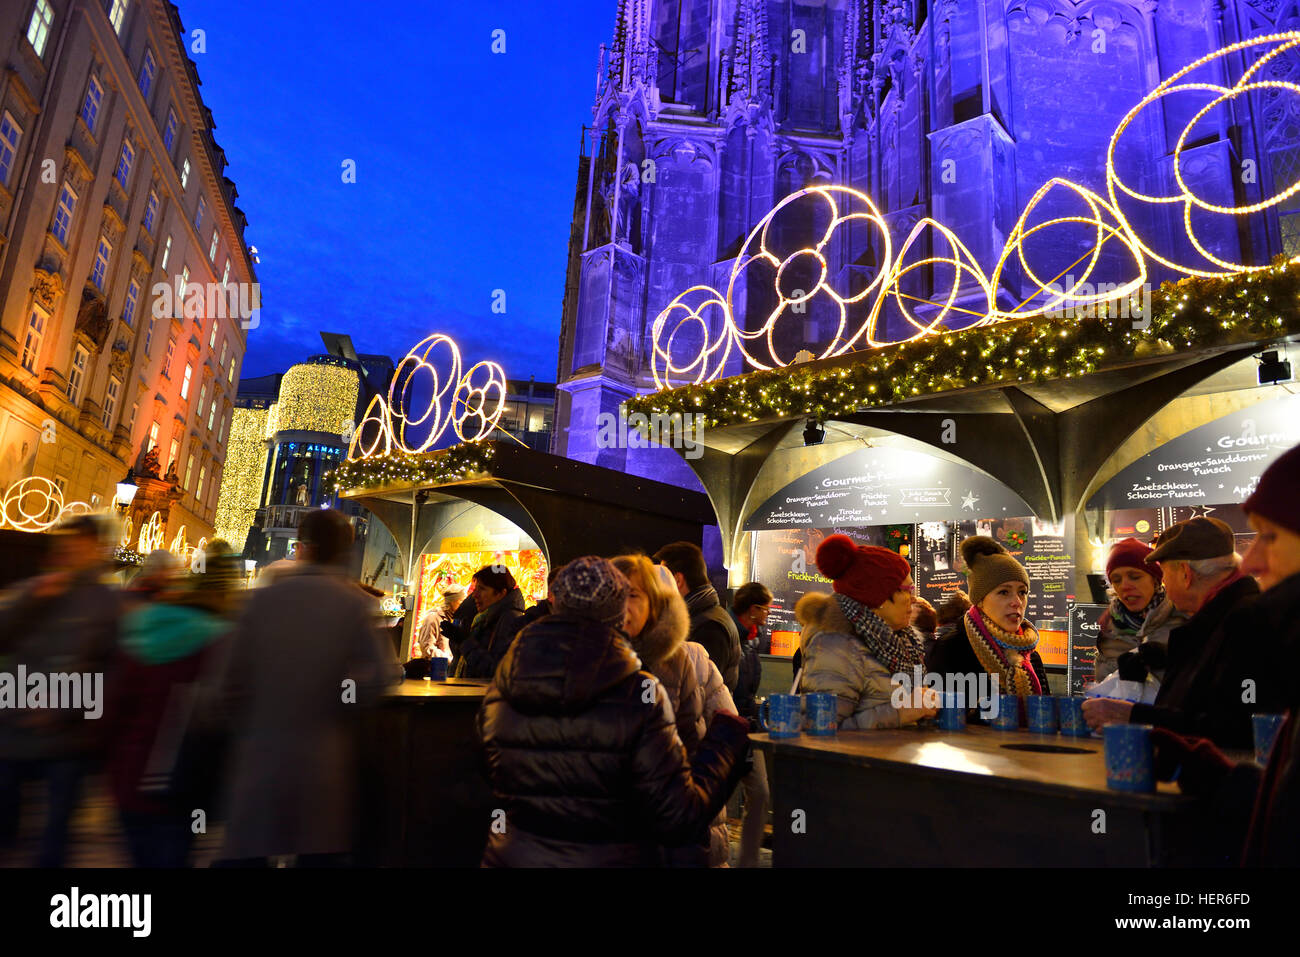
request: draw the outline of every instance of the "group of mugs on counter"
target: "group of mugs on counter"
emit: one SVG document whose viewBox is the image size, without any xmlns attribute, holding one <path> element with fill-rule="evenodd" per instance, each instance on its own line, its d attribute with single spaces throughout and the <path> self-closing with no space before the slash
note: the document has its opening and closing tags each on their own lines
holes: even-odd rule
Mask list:
<svg viewBox="0 0 1300 957">
<path fill-rule="evenodd" d="M 1152 726 L 1137 724 L 1111 724 L 1102 728 L 1108 789 L 1150 793 L 1156 790 Z M 818 736 L 836 735 L 838 720 L 836 695 L 830 691 L 802 694 L 771 694 L 763 702 L 760 711 L 764 730 L 773 738 L 791 738 L 803 733 Z M 1024 699 L 1028 731 L 1037 734 L 1060 734 L 1076 737 L 1093 736 L 1081 712 L 1084 698 L 1075 696 L 1030 695 Z M 1256 761 L 1263 767 L 1285 716 L 1278 714 L 1255 714 L 1253 720 Z M 966 728 L 967 709 L 956 694 L 943 694 L 937 718 L 939 729 L 959 732 Z M 997 698 L 997 711 L 988 723 L 996 730 L 1013 731 L 1020 729 L 1020 699 L 1014 694 L 999 694 Z"/>
</svg>

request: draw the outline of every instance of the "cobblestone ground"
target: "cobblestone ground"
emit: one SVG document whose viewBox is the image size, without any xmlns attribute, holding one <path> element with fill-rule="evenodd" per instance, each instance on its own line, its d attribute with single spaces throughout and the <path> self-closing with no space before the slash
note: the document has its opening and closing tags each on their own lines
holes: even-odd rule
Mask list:
<svg viewBox="0 0 1300 957">
<path fill-rule="evenodd" d="M 83 800 L 70 825 L 67 866 L 71 868 L 110 868 L 131 866 L 113 803 L 102 776 L 96 775 L 87 779 Z M 44 782 L 27 782 L 24 801 L 24 815 L 20 829 L 18 848 L 8 852 L 0 850 L 0 868 L 18 868 L 32 866 L 37 854 L 40 830 L 43 825 Z M 215 824 L 207 834 L 197 835 L 193 858 L 194 867 L 207 867 L 216 856 L 221 844 L 221 824 Z M 739 856 L 740 819 L 728 819 L 731 848 L 730 866 L 736 867 Z M 772 867 L 771 851 L 765 847 L 760 850 L 760 867 Z"/>
</svg>

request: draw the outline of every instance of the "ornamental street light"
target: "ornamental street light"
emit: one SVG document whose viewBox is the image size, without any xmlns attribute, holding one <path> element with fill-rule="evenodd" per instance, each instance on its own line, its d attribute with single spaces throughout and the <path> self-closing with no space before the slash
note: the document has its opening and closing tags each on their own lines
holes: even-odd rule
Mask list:
<svg viewBox="0 0 1300 957">
<path fill-rule="evenodd" d="M 135 479 L 133 469 L 129 469 L 124 479 L 116 484 L 115 504 L 120 514 L 125 514 L 129 509 L 138 489 Z"/>
</svg>

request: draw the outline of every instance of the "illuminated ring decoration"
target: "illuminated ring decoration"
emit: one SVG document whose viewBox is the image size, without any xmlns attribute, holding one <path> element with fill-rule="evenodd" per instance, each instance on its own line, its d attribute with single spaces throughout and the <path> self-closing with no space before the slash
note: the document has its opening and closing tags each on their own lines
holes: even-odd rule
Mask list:
<svg viewBox="0 0 1300 957">
<path fill-rule="evenodd" d="M 465 373 L 456 390 L 452 421 L 455 432 L 462 441 L 477 442 L 487 437 L 502 414 L 508 387 L 504 369 L 496 363 L 482 360 Z M 474 385 L 476 374 L 481 370 L 486 379 L 481 385 Z M 473 435 L 466 434 L 470 426 L 475 430 Z"/>
<path fill-rule="evenodd" d="M 122 548 L 129 549 L 133 540 L 133 524 L 129 514 L 122 517 L 122 529 L 118 544 Z"/>
<path fill-rule="evenodd" d="M 1186 276 L 1222 277 L 1269 268 L 1226 261 L 1213 254 L 1195 233 L 1192 211 L 1243 216 L 1274 207 L 1300 193 L 1300 182 L 1282 185 L 1276 195 L 1245 206 L 1221 206 L 1196 195 L 1183 177 L 1182 153 L 1196 124 L 1214 108 L 1248 93 L 1272 89 L 1300 95 L 1300 83 L 1254 78 L 1269 61 L 1300 46 L 1300 30 L 1247 39 L 1204 56 L 1162 82 L 1124 116 L 1110 138 L 1106 153 L 1106 196 L 1060 177 L 1041 185 L 1025 207 L 990 272 L 986 273 L 951 229 L 929 218 L 917 223 L 894 255 L 888 224 L 867 195 L 845 186 L 818 186 L 801 189 L 782 199 L 751 231 L 731 267 L 725 294 L 708 285 L 692 285 L 660 311 L 651 326 L 650 358 L 652 375 L 659 390 L 721 379 L 735 348 L 752 370 L 780 369 L 792 361 L 776 354 L 775 326 L 789 310 L 823 296 L 837 308 L 840 322 L 829 342 L 804 344 L 817 360 L 837 356 L 862 347 L 876 348 L 1008 320 L 1052 314 L 1064 306 L 1120 301 L 1140 291 L 1148 280 L 1152 260 Z M 1210 94 L 1209 100 L 1181 130 L 1172 157 L 1178 193 L 1167 196 L 1144 195 L 1126 184 L 1114 167 L 1119 139 L 1144 109 L 1168 94 L 1190 92 Z M 1120 205 L 1123 197 L 1145 204 L 1183 204 L 1183 226 L 1191 246 L 1215 270 L 1173 261 L 1142 240 Z M 857 293 L 842 293 L 833 282 L 837 229 L 856 220 L 881 233 L 879 262 L 873 280 Z M 1071 268 L 1068 288 L 1031 267 L 1026 242 L 1058 227 L 1082 227 L 1091 235 L 1091 246 Z M 808 246 L 780 257 L 768 244 L 774 221 L 790 204 L 804 198 L 825 205 L 828 227 Z M 1206 81 L 1180 82 L 1197 68 L 1240 51 L 1273 45 L 1230 87 Z M 752 278 L 742 275 L 751 268 L 770 272 L 775 308 L 751 324 L 737 316 L 741 292 L 753 288 Z M 952 269 L 951 285 L 920 301 L 904 292 L 901 284 L 912 271 L 939 267 Z M 1121 283 L 1093 283 L 1106 245 L 1115 242 L 1132 258 L 1133 266 Z M 1014 256 L 1029 294 L 1018 305 L 1003 307 L 996 301 L 1005 270 Z M 1034 222 L 1031 215 L 1054 192 L 1067 191 L 1079 205 L 1079 212 Z M 811 290 L 793 290 L 787 274 L 802 257 L 815 258 L 817 280 Z M 881 328 L 881 312 L 887 300 L 896 307 L 907 327 L 901 337 L 887 338 Z M 941 236 L 946 251 L 907 261 L 927 229 Z M 929 319 L 917 315 L 914 304 L 938 309 Z M 862 320 L 850 319 L 848 307 L 862 302 Z"/>
<path fill-rule="evenodd" d="M 422 339 L 397 365 L 386 400 L 381 396 L 373 397 L 350 440 L 346 461 L 353 462 L 394 452 L 419 454 L 430 450 L 445 433 L 449 424 L 461 441 L 476 442 L 488 437 L 497 426 L 504 411 L 508 385 L 504 369 L 497 363 L 486 361 L 478 363 L 462 374 L 463 363 L 459 348 L 451 337 L 438 333 Z M 409 408 L 412 401 L 411 390 L 418 377 L 430 390 L 426 406 L 409 419 L 402 410 Z M 434 350 L 445 350 L 449 358 L 449 368 L 440 369 Z M 422 440 L 408 434 L 408 430 L 423 427 L 429 430 Z"/>
<path fill-rule="evenodd" d="M 146 556 L 153 551 L 163 548 L 165 532 L 160 513 L 156 510 L 141 528 L 138 543 L 137 550 L 141 555 Z"/>
<path fill-rule="evenodd" d="M 33 476 L 14 483 L 6 492 L 0 504 L 0 519 L 16 530 L 32 532 L 43 532 L 53 527 L 61 518 L 64 507 L 62 492 L 55 483 L 43 477 Z"/>
</svg>

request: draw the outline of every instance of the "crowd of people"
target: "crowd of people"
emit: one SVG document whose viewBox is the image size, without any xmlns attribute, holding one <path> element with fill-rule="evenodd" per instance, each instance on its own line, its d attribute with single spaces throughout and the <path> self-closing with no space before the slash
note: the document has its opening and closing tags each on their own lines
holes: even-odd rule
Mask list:
<svg viewBox="0 0 1300 957">
<path fill-rule="evenodd" d="M 0 711 L 0 844 L 14 842 L 23 780 L 43 777 L 48 790 L 38 864 L 63 864 L 68 823 L 88 771 L 104 766 L 133 862 L 140 866 L 181 866 L 189 859 L 195 808 L 221 807 L 226 824 L 220 864 L 256 867 L 284 854 L 317 865 L 346 864 L 353 845 L 356 706 L 375 700 L 402 672 L 377 623 L 375 601 L 343 572 L 352 528 L 337 512 L 319 509 L 302 521 L 300 554 L 264 587 L 243 590 L 239 559 L 215 542 L 197 575 L 156 552 L 123 590 L 103 584 L 104 551 L 93 518 L 77 518 L 56 533 L 50 571 L 20 584 L 0 607 L 0 667 L 106 675 L 104 720 L 88 722 L 68 711 Z M 579 558 L 551 571 L 546 598 L 530 607 L 505 566 L 484 566 L 466 589 L 451 586 L 415 629 L 422 658 L 448 660 L 450 675 L 489 681 L 475 729 L 506 826 L 491 829 L 483 864 L 494 866 L 724 866 L 730 857 L 725 807 L 737 788 L 744 797 L 739 864 L 756 867 L 770 798 L 767 768 L 747 737 L 760 729 L 760 643 L 774 595 L 760 582 L 744 584 L 724 607 L 698 545 L 675 541 L 655 553 Z M 1168 527 L 1151 545 L 1129 538 L 1112 546 L 1105 567 L 1114 595 L 1100 624 L 1096 678 L 1140 687 L 1141 697 L 1092 696 L 1082 706 L 1092 728 L 1123 722 L 1153 726 L 1158 773 L 1203 800 L 1220 836 L 1223 862 L 1295 863 L 1300 842 L 1299 729 L 1294 713 L 1300 698 L 1300 454 L 1297 447 L 1271 465 L 1243 506 L 1255 537 L 1242 558 L 1229 525 L 1203 515 Z M 959 543 L 968 584 L 937 608 L 917 597 L 909 562 L 895 552 L 832 534 L 814 556 L 832 591 L 804 595 L 793 609 L 801 628 L 792 692 L 833 692 L 840 730 L 869 732 L 929 722 L 944 702 L 928 690 L 898 705 L 896 676 L 924 672 L 961 680 L 979 676 L 1022 700 L 1052 693 L 1034 625 L 1026 619 L 1030 578 L 1024 566 L 992 537 L 975 535 Z M 1287 715 L 1266 767 L 1233 761 L 1224 752 L 1249 749 L 1258 713 Z M 980 721 L 982 702 L 971 700 L 968 721 Z"/>
</svg>

